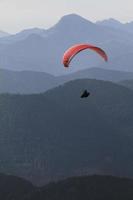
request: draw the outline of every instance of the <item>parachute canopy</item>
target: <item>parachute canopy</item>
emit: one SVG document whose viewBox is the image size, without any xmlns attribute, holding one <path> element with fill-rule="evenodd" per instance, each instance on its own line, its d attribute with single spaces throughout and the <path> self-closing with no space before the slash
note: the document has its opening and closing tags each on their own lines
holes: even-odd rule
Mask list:
<svg viewBox="0 0 133 200">
<path fill-rule="evenodd" d="M 71 47 L 67 50 L 66 51 L 63 56 L 63 61 L 64 67 L 69 67 L 69 64 L 75 55 L 79 53 L 79 52 L 83 50 L 88 49 L 95 51 L 97 53 L 106 61 L 108 60 L 107 54 L 104 52 L 104 50 L 98 47 L 88 44 L 77 44 Z"/>
</svg>

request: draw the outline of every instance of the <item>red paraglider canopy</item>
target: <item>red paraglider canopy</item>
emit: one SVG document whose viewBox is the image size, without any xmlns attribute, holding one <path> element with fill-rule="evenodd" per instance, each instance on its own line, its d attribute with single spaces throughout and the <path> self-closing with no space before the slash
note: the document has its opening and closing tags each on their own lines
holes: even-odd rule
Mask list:
<svg viewBox="0 0 133 200">
<path fill-rule="evenodd" d="M 63 61 L 64 67 L 69 67 L 69 64 L 75 55 L 79 53 L 81 51 L 86 49 L 90 49 L 96 52 L 97 53 L 106 61 L 108 60 L 107 54 L 100 48 L 89 44 L 77 44 L 71 47 L 64 53 L 63 57 Z"/>
</svg>

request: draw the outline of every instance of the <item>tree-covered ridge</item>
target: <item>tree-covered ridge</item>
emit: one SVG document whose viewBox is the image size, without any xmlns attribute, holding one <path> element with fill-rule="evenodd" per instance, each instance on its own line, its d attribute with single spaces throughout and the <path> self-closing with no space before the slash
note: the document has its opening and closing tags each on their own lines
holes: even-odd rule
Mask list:
<svg viewBox="0 0 133 200">
<path fill-rule="evenodd" d="M 65 177 L 82 174 L 109 174 L 133 177 L 133 171 L 132 167 L 133 159 L 133 123 L 133 91 L 126 88 L 110 82 L 84 79 L 85 80 L 80 80 L 72 81 L 42 94 L 34 95 L 0 95 L 0 163 L 1 161 L 0 170 L 2 172 L 21 176 L 33 181 L 35 183 L 42 184 Z M 80 94 L 85 88 L 92 94 L 86 99 L 81 99 Z"/>
<path fill-rule="evenodd" d="M 43 187 L 37 191 L 32 193 L 32 194 L 27 197 L 24 198 L 24 200 L 63 200 L 83 200 L 81 199 L 88 200 L 107 200 L 105 199 L 112 200 L 119 200 L 117 199 L 124 200 L 132 200 L 133 198 L 133 180 L 128 179 L 124 178 L 120 178 L 109 176 L 88 176 L 84 177 L 78 177 L 70 178 L 60 182 L 47 185 L 47 186 Z"/>
</svg>

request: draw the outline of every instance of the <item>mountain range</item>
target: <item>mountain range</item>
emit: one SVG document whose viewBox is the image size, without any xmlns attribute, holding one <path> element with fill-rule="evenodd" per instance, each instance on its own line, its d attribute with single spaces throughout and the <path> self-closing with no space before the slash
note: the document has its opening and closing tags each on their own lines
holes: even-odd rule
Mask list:
<svg viewBox="0 0 133 200">
<path fill-rule="evenodd" d="M 128 31 L 123 30 L 120 28 L 115 28 L 111 26 L 103 26 L 104 22 L 98 23 L 94 23 L 82 17 L 75 14 L 71 14 L 62 17 L 54 26 L 48 29 L 41 29 L 35 28 L 27 30 L 22 31 L 14 35 L 10 35 L 9 37 L 4 37 L 0 38 L 0 64 L 1 68 L 13 70 L 17 70 L 22 71 L 22 70 L 41 71 L 49 73 L 53 75 L 60 75 L 68 73 L 77 71 L 83 69 L 95 67 L 107 67 L 111 69 L 118 70 L 133 71 L 132 62 L 133 64 L 133 55 L 132 57 L 133 49 L 133 33 Z M 61 61 L 64 51 L 69 47 L 76 43 L 91 43 L 99 46 L 104 49 L 107 53 L 109 58 L 109 62 L 105 64 L 96 54 L 90 51 L 85 51 L 81 53 L 75 58 L 71 64 L 73 66 L 66 70 L 64 69 Z M 113 22 L 108 21 L 109 25 Z"/>
<path fill-rule="evenodd" d="M 126 23 L 122 23 L 119 21 L 112 18 L 110 18 L 105 20 L 99 21 L 98 21 L 95 23 L 101 25 L 106 26 L 112 28 L 113 28 L 125 31 L 131 33 L 133 33 L 133 21 Z"/>
<path fill-rule="evenodd" d="M 133 138 L 132 134 L 133 130 L 133 91 L 125 87 L 111 82 L 85 79 L 71 81 L 41 94 L 19 95 L 0 94 L 0 144 L 0 163 L 1 161 L 0 171 L 4 173 L 8 173 L 26 178 L 39 185 L 71 176 L 90 174 L 108 174 L 122 176 L 133 177 L 133 171 L 132 167 L 133 159 Z M 91 95 L 86 99 L 81 99 L 80 96 L 84 89 L 87 89 Z"/>
<path fill-rule="evenodd" d="M 132 200 L 133 190 L 132 191 L 133 185 L 133 181 L 129 179 L 120 178 L 108 176 L 88 176 L 84 177 L 75 177 L 64 180 L 56 183 L 52 183 L 34 192 L 30 195 L 26 196 L 23 200 L 60 200 L 64 199 L 65 200 L 82 200 L 80 199 L 88 200 L 92 200 L 90 199 L 97 200 L 107 200 L 105 199 L 112 200 L 116 200 L 120 199 L 123 200 L 127 199 L 128 200 Z"/>
<path fill-rule="evenodd" d="M 41 187 L 37 187 L 30 183 L 30 182 L 18 177 L 4 174 L 0 174 L 0 198 L 3 200 L 58 200 L 82 200 L 80 199 L 89 200 L 87 199 L 100 200 L 100 199 L 104 200 L 108 199 L 109 200 L 115 200 L 119 199 L 124 200 L 132 200 L 133 192 L 132 187 L 133 189 L 133 180 L 131 179 L 117 177 L 109 176 L 97 176 L 99 175 L 88 176 L 74 177 L 62 180 L 57 182 L 53 182 Z"/>
<path fill-rule="evenodd" d="M 11 93 L 28 94 L 39 93 L 44 92 L 55 87 L 63 84 L 71 80 L 82 79 L 86 78 L 93 79 L 101 80 L 110 81 L 117 83 L 122 84 L 126 81 L 132 82 L 133 78 L 133 72 L 126 72 L 122 71 L 112 70 L 101 68 L 88 68 L 90 69 L 86 69 L 78 71 L 73 73 L 60 76 L 54 76 L 50 74 L 44 72 L 26 71 L 15 71 L 0 69 L 0 93 Z"/>
<path fill-rule="evenodd" d="M 18 186 L 18 195 L 12 193 L 11 198 L 18 199 L 21 194 L 21 188 L 19 192 L 19 186 L 23 180 L 18 178 L 14 178 L 14 176 L 20 176 L 37 185 L 43 185 L 52 181 L 55 181 L 72 176 L 94 174 L 121 176 L 133 178 L 133 123 L 133 65 L 133 39 L 132 22 L 127 25 L 113 19 L 105 20 L 101 22 L 93 23 L 80 16 L 73 14 L 63 17 L 52 27 L 48 29 L 41 29 L 35 28 L 22 31 L 13 35 L 9 35 L 5 33 L 5 37 L 0 35 L 0 120 L 0 172 L 15 175 L 11 177 L 5 177 L 7 182 L 2 181 L 3 175 L 0 176 L 2 187 L 0 194 L 5 195 L 0 198 L 9 198 L 5 192 L 3 184 L 11 183 L 8 178 L 14 179 L 15 188 Z M 44 198 L 49 200 L 56 199 L 78 199 L 80 190 L 77 190 L 77 182 L 81 183 L 80 189 L 84 183 L 84 178 L 78 179 L 73 178 L 59 183 L 37 188 L 28 182 L 22 183 L 22 194 L 25 190 L 28 193 L 23 200 L 31 200 Z M 104 63 L 95 53 L 88 51 L 84 51 L 73 60 L 68 69 L 64 68 L 61 61 L 63 53 L 69 46 L 82 42 L 95 44 L 105 49 L 109 57 L 109 63 Z M 90 96 L 86 99 L 81 99 L 80 95 L 86 89 L 90 92 Z M 66 188 L 67 181 L 71 187 L 60 193 L 60 187 Z M 49 194 L 55 194 L 55 186 L 57 189 L 57 196 L 49 196 Z M 100 180 L 93 176 L 94 182 Z M 92 193 L 93 200 L 97 199 Z M 24 185 L 28 184 L 27 191 Z M 81 196 L 85 192 L 81 190 Z M 73 187 L 76 188 L 73 194 Z M 87 178 L 87 182 L 92 178 Z M 124 198 L 123 193 L 120 198 Z M 128 200 L 127 193 L 125 198 Z M 106 196 L 108 199 L 113 197 Z M 7 186 L 10 192 L 10 186 Z M 101 178 L 102 183 L 105 181 Z M 35 188 L 36 191 L 32 193 Z M 88 199 L 88 192 L 86 196 Z M 97 191 L 96 194 L 100 195 Z"/>
</svg>

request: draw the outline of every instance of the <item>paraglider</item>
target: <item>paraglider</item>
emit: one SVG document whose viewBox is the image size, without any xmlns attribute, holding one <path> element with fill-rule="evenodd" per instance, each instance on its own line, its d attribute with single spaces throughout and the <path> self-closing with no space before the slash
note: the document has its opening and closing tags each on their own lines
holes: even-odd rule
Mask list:
<svg viewBox="0 0 133 200">
<path fill-rule="evenodd" d="M 99 54 L 107 63 L 108 59 L 107 55 L 104 50 L 96 46 L 94 46 L 90 44 L 77 44 L 71 47 L 67 50 L 65 52 L 63 56 L 63 61 L 64 67 L 67 67 L 65 68 L 69 67 L 69 65 L 71 61 L 75 56 L 76 55 L 80 52 L 86 49 L 89 49 L 94 51 L 98 54 Z"/>
<path fill-rule="evenodd" d="M 99 47 L 89 44 L 77 44 L 70 47 L 70 48 L 66 50 L 63 56 L 63 58 L 62 62 L 65 68 L 68 68 L 71 61 L 78 53 L 84 50 L 89 49 L 95 52 L 101 56 L 104 60 L 106 62 L 108 61 L 108 57 L 105 51 Z M 80 98 L 85 98 L 89 96 L 90 94 L 87 90 L 83 90 L 85 91 L 81 94 Z"/>
<path fill-rule="evenodd" d="M 80 97 L 81 98 L 86 98 L 91 94 L 86 90 L 84 90 Z"/>
</svg>

